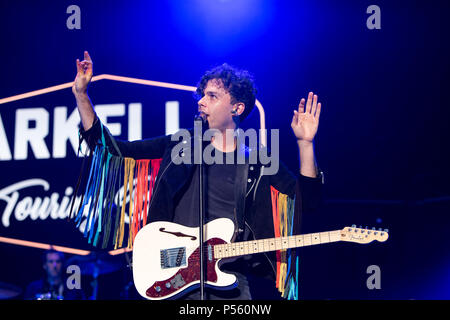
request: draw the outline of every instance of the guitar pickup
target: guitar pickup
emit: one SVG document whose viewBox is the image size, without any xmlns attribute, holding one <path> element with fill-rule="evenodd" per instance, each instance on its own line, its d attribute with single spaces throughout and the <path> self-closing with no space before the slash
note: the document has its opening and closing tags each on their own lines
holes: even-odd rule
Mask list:
<svg viewBox="0 0 450 320">
<path fill-rule="evenodd" d="M 161 250 L 160 249 L 161 267 L 162 269 L 166 269 L 171 268 L 186 266 L 186 248 L 184 247 L 180 247 L 178 248 L 173 248 Z"/>
</svg>

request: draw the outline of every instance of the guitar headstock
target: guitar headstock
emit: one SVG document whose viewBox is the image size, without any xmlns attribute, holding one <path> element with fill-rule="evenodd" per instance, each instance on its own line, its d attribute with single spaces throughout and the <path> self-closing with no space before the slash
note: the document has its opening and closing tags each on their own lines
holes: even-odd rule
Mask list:
<svg viewBox="0 0 450 320">
<path fill-rule="evenodd" d="M 346 227 L 341 230 L 341 240 L 343 241 L 354 242 L 362 244 L 366 244 L 371 242 L 375 240 L 381 242 L 385 242 L 388 238 L 388 229 L 384 229 L 380 228 L 377 230 L 374 228 L 370 229 L 361 227 L 357 228 L 355 224 L 350 227 Z"/>
</svg>

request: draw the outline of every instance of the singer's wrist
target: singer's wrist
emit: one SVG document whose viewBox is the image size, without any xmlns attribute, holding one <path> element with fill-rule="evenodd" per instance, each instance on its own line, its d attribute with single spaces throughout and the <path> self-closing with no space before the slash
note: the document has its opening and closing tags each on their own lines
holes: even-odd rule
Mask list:
<svg viewBox="0 0 450 320">
<path fill-rule="evenodd" d="M 313 146 L 313 141 L 306 140 L 302 139 L 297 139 L 297 143 L 299 148 L 308 148 Z"/>
</svg>

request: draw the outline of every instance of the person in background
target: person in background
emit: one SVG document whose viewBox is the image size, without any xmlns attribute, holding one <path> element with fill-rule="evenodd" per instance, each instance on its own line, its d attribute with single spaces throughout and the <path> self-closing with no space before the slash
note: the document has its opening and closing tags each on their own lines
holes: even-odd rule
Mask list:
<svg viewBox="0 0 450 320">
<path fill-rule="evenodd" d="M 80 289 L 68 289 L 64 269 L 65 262 L 63 253 L 50 248 L 49 250 L 45 251 L 42 257 L 43 269 L 45 272 L 43 278 L 32 282 L 28 285 L 25 292 L 24 299 L 29 300 L 85 300 L 85 293 Z"/>
</svg>

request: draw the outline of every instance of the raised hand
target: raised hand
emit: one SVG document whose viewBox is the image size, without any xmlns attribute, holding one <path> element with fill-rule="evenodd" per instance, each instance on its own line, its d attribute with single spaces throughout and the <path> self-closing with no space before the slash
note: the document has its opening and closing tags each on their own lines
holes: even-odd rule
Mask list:
<svg viewBox="0 0 450 320">
<path fill-rule="evenodd" d="M 305 100 L 303 97 L 300 101 L 298 111 L 294 109 L 294 113 L 291 125 L 293 132 L 299 142 L 312 142 L 317 132 L 318 128 L 320 114 L 321 108 L 321 102 L 318 103 L 318 96 L 313 94 L 313 92 L 309 92 L 308 98 L 306 102 L 306 109 L 305 106 Z"/>
<path fill-rule="evenodd" d="M 72 91 L 75 95 L 79 94 L 86 93 L 88 85 L 91 80 L 93 73 L 93 63 L 87 51 L 84 51 L 84 60 L 80 62 L 78 58 L 76 61 L 77 69 L 77 74 L 72 87 Z"/>
</svg>

